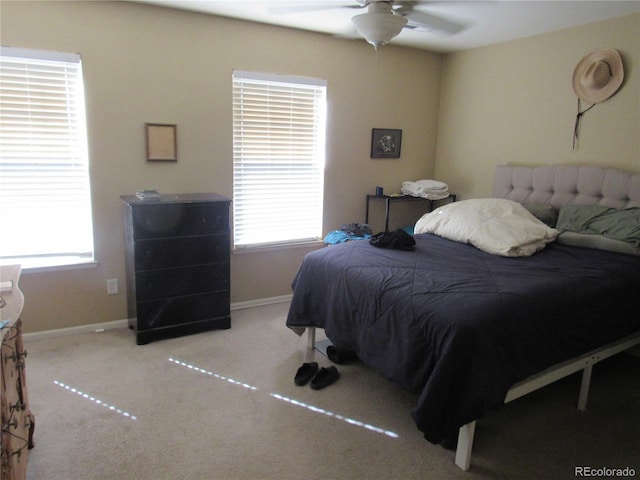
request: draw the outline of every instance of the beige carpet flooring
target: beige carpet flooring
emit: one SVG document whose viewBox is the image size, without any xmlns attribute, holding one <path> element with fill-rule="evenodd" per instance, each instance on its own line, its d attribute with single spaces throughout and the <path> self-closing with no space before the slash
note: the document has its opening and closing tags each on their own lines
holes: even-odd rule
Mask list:
<svg viewBox="0 0 640 480">
<path fill-rule="evenodd" d="M 453 453 L 425 441 L 408 414 L 417 398 L 384 379 L 360 363 L 338 366 L 342 378 L 321 392 L 293 385 L 294 373 L 306 358 L 306 337 L 298 337 L 285 327 L 287 303 L 233 311 L 231 328 L 136 346 L 133 333 L 125 328 L 47 338 L 27 337 L 27 377 L 31 407 L 36 417 L 35 448 L 29 452 L 28 479 L 51 480 L 302 479 L 573 479 L 576 467 L 632 467 L 640 477 L 640 357 L 624 353 L 596 366 L 587 412 L 575 410 L 580 377 L 573 376 L 512 403 L 478 422 L 470 472 L 464 473 L 453 464 Z M 323 367 L 332 363 L 316 351 L 315 358 Z"/>
</svg>

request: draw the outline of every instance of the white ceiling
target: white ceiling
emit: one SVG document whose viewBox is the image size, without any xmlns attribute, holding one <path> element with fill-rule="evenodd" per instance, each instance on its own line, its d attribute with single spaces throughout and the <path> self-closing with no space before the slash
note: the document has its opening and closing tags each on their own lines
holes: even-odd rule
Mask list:
<svg viewBox="0 0 640 480">
<path fill-rule="evenodd" d="M 446 34 L 434 31 L 426 32 L 405 29 L 390 43 L 440 52 L 448 52 L 462 50 L 544 33 L 633 13 L 640 13 L 640 1 L 617 1 L 613 0 L 597 1 L 585 0 L 507 1 L 503 0 L 485 1 L 478 0 L 472 1 L 446 0 L 442 1 L 417 2 L 415 9 L 459 23 L 465 27 L 460 33 Z M 352 16 L 365 13 L 365 9 L 344 8 L 358 4 L 358 0 L 180 0 L 129 0 L 139 3 L 144 3 L 211 14 L 359 39 L 350 20 Z"/>
</svg>

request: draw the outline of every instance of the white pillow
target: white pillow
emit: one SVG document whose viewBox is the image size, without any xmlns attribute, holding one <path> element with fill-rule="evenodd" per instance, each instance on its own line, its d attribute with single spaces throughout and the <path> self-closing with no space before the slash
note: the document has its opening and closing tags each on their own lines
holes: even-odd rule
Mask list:
<svg viewBox="0 0 640 480">
<path fill-rule="evenodd" d="M 486 252 L 504 256 L 530 256 L 556 238 L 559 232 L 549 227 L 535 217 L 519 203 L 504 199 L 488 198 L 467 200 L 450 203 L 424 215 L 415 225 L 414 233 L 432 233 L 454 241 L 469 243 Z"/>
</svg>

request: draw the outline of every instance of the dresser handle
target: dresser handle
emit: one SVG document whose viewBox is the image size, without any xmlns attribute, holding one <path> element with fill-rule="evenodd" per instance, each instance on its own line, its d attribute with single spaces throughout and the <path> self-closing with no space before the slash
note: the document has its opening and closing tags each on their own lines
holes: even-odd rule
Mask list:
<svg viewBox="0 0 640 480">
<path fill-rule="evenodd" d="M 28 445 L 25 445 L 21 447 L 10 453 L 11 456 L 17 456 L 18 458 L 18 462 L 20 462 L 20 457 L 21 459 L 22 452 L 26 447 Z M 21 440 L 23 440 L 22 438 Z"/>
<path fill-rule="evenodd" d="M 14 404 L 9 404 L 9 407 L 10 411 L 17 410 L 17 409 L 24 410 L 26 409 L 26 403 L 24 402 L 18 401 Z"/>
<path fill-rule="evenodd" d="M 13 352 L 12 354 L 5 354 L 5 362 L 12 360 L 14 364 L 15 369 L 19 370 L 24 368 L 26 363 L 24 359 L 27 355 L 26 350 L 22 353 Z M 11 377 L 13 377 L 14 369 L 11 369 Z"/>
<path fill-rule="evenodd" d="M 18 354 L 16 351 L 15 351 L 9 354 L 5 354 L 5 362 L 11 359 L 14 363 L 18 364 L 22 359 L 27 357 L 27 352 L 26 350 Z"/>
<path fill-rule="evenodd" d="M 18 420 L 15 418 L 5 424 L 5 428 L 9 427 L 13 427 L 15 430 L 18 426 Z"/>
</svg>

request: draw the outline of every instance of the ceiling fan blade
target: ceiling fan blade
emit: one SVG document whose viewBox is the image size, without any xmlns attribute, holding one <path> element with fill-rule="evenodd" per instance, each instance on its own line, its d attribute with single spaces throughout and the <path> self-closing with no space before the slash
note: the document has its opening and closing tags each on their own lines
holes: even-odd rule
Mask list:
<svg viewBox="0 0 640 480">
<path fill-rule="evenodd" d="M 292 1 L 291 4 L 287 5 L 270 6 L 268 9 L 271 14 L 289 14 L 302 13 L 335 9 L 360 9 L 366 7 L 366 3 L 358 3 L 350 5 L 344 5 L 328 2 L 318 3 L 308 2 L 305 4 L 299 2 L 296 4 Z"/>
<path fill-rule="evenodd" d="M 395 10 L 395 12 L 409 19 L 406 28 L 421 31 L 430 31 L 434 30 L 452 34 L 458 33 L 466 28 L 465 26 L 459 23 L 449 20 L 445 18 L 409 8 L 401 7 Z"/>
</svg>

